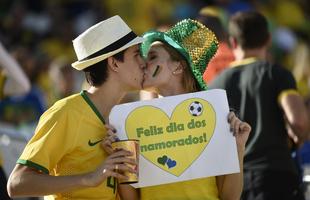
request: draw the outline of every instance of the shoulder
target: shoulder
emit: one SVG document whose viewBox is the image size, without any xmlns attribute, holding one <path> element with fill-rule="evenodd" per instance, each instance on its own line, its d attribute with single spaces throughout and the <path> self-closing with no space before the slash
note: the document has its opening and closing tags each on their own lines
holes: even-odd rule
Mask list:
<svg viewBox="0 0 310 200">
<path fill-rule="evenodd" d="M 292 73 L 286 68 L 284 66 L 277 63 L 269 63 L 269 67 L 271 71 L 272 70 L 273 73 L 276 73 L 280 75 L 292 75 Z"/>
<path fill-rule="evenodd" d="M 295 79 L 291 71 L 290 71 L 283 66 L 278 64 L 272 64 L 271 69 L 272 78 L 280 83 L 281 82 L 295 82 Z"/>
<path fill-rule="evenodd" d="M 236 77 L 238 77 L 241 71 L 241 68 L 239 67 L 231 67 L 233 68 L 228 68 L 224 70 L 216 77 L 215 77 L 213 81 L 208 85 L 210 89 L 221 88 L 225 88 L 229 82 L 233 81 Z"/>
<path fill-rule="evenodd" d="M 63 99 L 59 100 L 52 105 L 46 112 L 45 111 L 41 117 L 42 118 L 62 118 L 68 114 L 72 114 L 79 110 L 83 104 L 83 100 L 80 94 L 75 94 L 73 95 L 72 95 Z"/>
</svg>

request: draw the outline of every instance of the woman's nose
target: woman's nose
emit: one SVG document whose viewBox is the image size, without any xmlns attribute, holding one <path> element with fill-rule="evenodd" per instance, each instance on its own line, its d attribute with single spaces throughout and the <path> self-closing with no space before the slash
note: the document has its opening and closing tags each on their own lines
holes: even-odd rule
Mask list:
<svg viewBox="0 0 310 200">
<path fill-rule="evenodd" d="M 139 60 L 138 61 L 141 68 L 145 68 L 146 67 L 146 63 L 144 59 L 140 56 L 139 55 Z"/>
</svg>

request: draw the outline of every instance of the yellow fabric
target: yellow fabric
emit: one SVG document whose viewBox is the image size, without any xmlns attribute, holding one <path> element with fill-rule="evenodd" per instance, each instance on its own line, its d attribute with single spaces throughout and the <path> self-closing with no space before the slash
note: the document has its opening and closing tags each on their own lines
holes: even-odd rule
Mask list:
<svg viewBox="0 0 310 200">
<path fill-rule="evenodd" d="M 41 116 L 40 120 L 33 137 L 26 146 L 18 162 L 35 168 L 45 172 L 48 170 L 50 175 L 59 176 L 81 174 L 89 172 L 96 169 L 107 156 L 103 149 L 100 146 L 100 142 L 90 147 L 89 143 L 94 143 L 103 139 L 107 133 L 103 123 L 98 117 L 87 102 L 83 98 L 80 94 L 76 94 L 57 102 Z M 106 181 L 97 187 L 77 190 L 71 192 L 59 194 L 52 196 L 45 197 L 45 199 L 73 199 L 77 200 L 88 199 L 97 199 L 114 200 L 116 196 L 113 191 L 113 188 L 107 186 Z"/>
<path fill-rule="evenodd" d="M 273 14 L 277 23 L 277 24 L 281 25 L 285 27 L 296 28 L 296 29 L 300 28 L 305 24 L 306 20 L 304 13 L 302 8 L 297 2 L 289 0 L 278 0 L 274 2 L 276 6 L 274 6 Z M 287 17 L 288 15 L 289 13 L 289 17 Z"/>
<path fill-rule="evenodd" d="M 3 72 L 0 68 L 0 100 L 3 99 L 4 95 L 4 86 L 6 78 L 4 71 Z"/>
<path fill-rule="evenodd" d="M 282 98 L 288 95 L 293 95 L 291 94 L 300 96 L 299 92 L 297 90 L 293 89 L 287 89 L 289 90 L 285 90 L 281 92 L 278 96 L 278 103 L 280 104 Z"/>
<path fill-rule="evenodd" d="M 156 186 L 142 188 L 140 189 L 141 193 L 141 200 L 176 200 L 174 199 L 181 200 L 217 200 L 219 199 L 218 195 L 218 191 L 216 183 L 216 177 L 211 177 L 207 178 L 181 182 L 168 184 Z"/>
<path fill-rule="evenodd" d="M 3 164 L 3 160 L 1 152 L 0 155 L 0 168 Z"/>
<path fill-rule="evenodd" d="M 309 97 L 310 96 L 310 92 L 308 84 L 308 80 L 305 78 L 303 79 L 302 79 L 299 81 L 297 81 L 297 87 L 300 94 L 305 98 Z"/>
<path fill-rule="evenodd" d="M 246 58 L 242 60 L 235 61 L 230 64 L 230 67 L 235 67 L 243 65 L 246 65 L 257 61 L 258 59 L 255 57 L 250 57 Z"/>
</svg>

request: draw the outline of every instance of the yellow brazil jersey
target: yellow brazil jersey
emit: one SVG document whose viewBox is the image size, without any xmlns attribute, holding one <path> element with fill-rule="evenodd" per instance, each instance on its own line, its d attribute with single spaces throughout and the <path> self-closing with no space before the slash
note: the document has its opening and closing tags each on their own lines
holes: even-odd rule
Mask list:
<svg viewBox="0 0 310 200">
<path fill-rule="evenodd" d="M 17 163 L 29 166 L 35 168 L 51 175 L 58 176 L 73 175 L 86 173 L 95 170 L 105 159 L 108 156 L 100 146 L 100 141 L 106 136 L 106 131 L 103 118 L 87 96 L 86 92 L 82 90 L 81 94 L 76 94 L 61 100 L 57 102 L 41 116 L 39 123 L 36 129 L 35 134 L 26 146 Z M 70 199 L 81 200 L 90 199 L 111 200 L 116 198 L 115 187 L 112 180 L 107 180 L 97 187 L 76 190 L 69 192 L 47 196 L 44 199 Z"/>
<path fill-rule="evenodd" d="M 211 178 L 206 178 L 174 183 L 161 185 L 142 188 L 140 189 L 141 193 L 141 200 L 176 200 L 174 199 L 183 200 L 219 200 L 217 187 L 216 182 L 216 177 L 209 177 Z"/>
</svg>

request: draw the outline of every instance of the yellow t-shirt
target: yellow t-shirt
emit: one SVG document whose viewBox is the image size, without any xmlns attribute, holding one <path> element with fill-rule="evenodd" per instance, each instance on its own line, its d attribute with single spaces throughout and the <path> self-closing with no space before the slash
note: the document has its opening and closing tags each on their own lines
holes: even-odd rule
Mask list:
<svg viewBox="0 0 310 200">
<path fill-rule="evenodd" d="M 36 129 L 35 134 L 26 146 L 17 163 L 29 166 L 35 168 L 51 175 L 58 176 L 73 175 L 86 173 L 94 170 L 106 159 L 107 155 L 100 146 L 100 141 L 106 136 L 106 131 L 103 118 L 87 96 L 84 91 L 80 94 L 76 94 L 61 100 L 57 102 L 41 116 L 39 123 Z M 45 199 L 70 199 L 81 200 L 90 199 L 111 200 L 116 198 L 115 187 L 113 181 L 106 181 L 97 187 L 82 189 L 78 189 L 70 192 L 46 196 Z"/>
<path fill-rule="evenodd" d="M 181 182 L 174 183 L 161 185 L 142 188 L 140 189 L 141 195 L 141 200 L 219 200 L 217 187 L 216 182 L 216 177 L 210 177 L 208 178 L 198 179 L 189 181 Z"/>
</svg>

